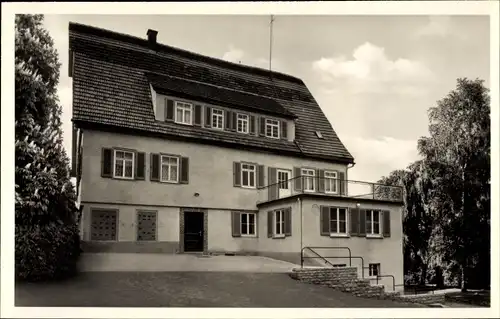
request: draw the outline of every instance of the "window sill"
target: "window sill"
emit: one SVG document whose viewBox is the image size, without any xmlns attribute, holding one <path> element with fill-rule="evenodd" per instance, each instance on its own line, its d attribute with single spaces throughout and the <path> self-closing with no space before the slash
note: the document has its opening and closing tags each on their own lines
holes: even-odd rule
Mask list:
<svg viewBox="0 0 500 319">
<path fill-rule="evenodd" d="M 314 193 L 317 191 L 313 190 L 303 190 L 303 192 L 308 193 Z"/>
<path fill-rule="evenodd" d="M 384 238 L 383 235 L 379 234 L 381 235 L 377 234 L 368 234 L 367 233 L 366 238 L 375 239 L 382 239 Z"/>
<path fill-rule="evenodd" d="M 256 234 L 252 235 L 241 234 L 241 237 L 244 238 L 257 238 L 257 235 Z"/>
<path fill-rule="evenodd" d="M 130 181 L 135 180 L 135 177 L 120 177 L 114 176 L 111 178 L 118 180 L 128 180 Z"/>
<path fill-rule="evenodd" d="M 338 195 L 338 192 L 325 191 L 325 194 L 332 195 Z"/>
<path fill-rule="evenodd" d="M 164 181 L 160 180 L 159 182 L 161 183 L 168 184 L 181 184 L 177 181 Z"/>
<path fill-rule="evenodd" d="M 193 126 L 193 124 L 191 123 L 186 123 L 178 122 L 174 121 L 174 123 L 182 125 Z"/>
<path fill-rule="evenodd" d="M 330 237 L 335 238 L 349 238 L 350 236 L 349 234 L 345 233 L 332 233 L 331 232 Z"/>
<path fill-rule="evenodd" d="M 258 189 L 256 187 L 248 186 L 240 186 L 240 188 L 253 190 Z"/>
<path fill-rule="evenodd" d="M 271 238 L 276 239 L 283 239 L 287 237 L 283 234 L 279 234 L 281 235 L 273 235 L 273 237 Z"/>
<path fill-rule="evenodd" d="M 281 138 L 279 137 L 274 137 L 265 135 L 266 138 L 276 139 L 278 140 Z"/>
</svg>

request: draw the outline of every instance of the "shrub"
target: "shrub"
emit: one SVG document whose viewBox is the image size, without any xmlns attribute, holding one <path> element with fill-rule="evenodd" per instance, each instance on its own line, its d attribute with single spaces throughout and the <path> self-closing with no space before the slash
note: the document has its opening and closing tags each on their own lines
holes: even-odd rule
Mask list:
<svg viewBox="0 0 500 319">
<path fill-rule="evenodd" d="M 77 270 L 77 261 L 80 254 L 80 240 L 77 226 L 53 223 L 41 226 L 36 224 L 27 226 L 16 225 L 15 249 L 16 253 L 15 258 L 16 278 L 21 280 L 38 281 L 53 279 L 63 279 L 75 274 Z"/>
</svg>

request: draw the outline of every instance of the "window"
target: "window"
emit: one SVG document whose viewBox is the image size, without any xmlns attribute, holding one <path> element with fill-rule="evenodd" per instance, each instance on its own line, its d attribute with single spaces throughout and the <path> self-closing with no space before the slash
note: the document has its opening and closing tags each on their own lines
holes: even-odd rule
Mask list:
<svg viewBox="0 0 500 319">
<path fill-rule="evenodd" d="M 372 210 L 367 210 L 366 213 L 366 231 L 367 235 L 374 235 L 378 236 L 381 235 L 380 215 L 380 211 Z"/>
<path fill-rule="evenodd" d="M 279 138 L 279 121 L 270 119 L 266 119 L 266 136 L 268 137 L 275 138 Z"/>
<path fill-rule="evenodd" d="M 246 164 L 242 163 L 241 165 L 241 169 L 242 179 L 241 177 L 242 183 L 242 187 L 251 188 L 255 188 L 256 182 L 256 166 L 252 164 Z"/>
<path fill-rule="evenodd" d="M 285 235 L 285 229 L 284 231 L 285 225 L 284 210 L 278 210 L 274 212 L 274 235 L 277 237 L 284 237 Z"/>
<path fill-rule="evenodd" d="M 346 267 L 346 264 L 333 264 L 333 267 L 339 268 L 340 267 Z"/>
<path fill-rule="evenodd" d="M 249 119 L 248 115 L 242 114 L 238 114 L 237 117 L 237 132 L 243 133 L 247 134 L 249 130 Z"/>
<path fill-rule="evenodd" d="M 325 192 L 328 193 L 337 193 L 337 172 L 333 171 L 331 172 L 325 171 L 324 175 L 325 177 L 324 181 L 325 183 Z"/>
<path fill-rule="evenodd" d="M 256 215 L 253 213 L 242 213 L 240 214 L 241 218 L 241 235 L 246 236 L 255 236 L 256 234 Z"/>
<path fill-rule="evenodd" d="M 192 123 L 192 106 L 191 104 L 177 101 L 175 103 L 175 122 L 177 123 L 191 125 Z"/>
<path fill-rule="evenodd" d="M 302 173 L 304 186 L 304 191 L 314 192 L 315 191 L 314 178 L 315 174 L 315 170 L 311 169 L 302 169 Z"/>
<path fill-rule="evenodd" d="M 369 266 L 369 276 L 373 276 L 374 277 L 380 275 L 380 263 L 370 263 Z"/>
<path fill-rule="evenodd" d="M 331 235 L 335 235 L 342 234 L 346 235 L 347 233 L 347 212 L 346 208 L 342 208 L 332 207 L 330 209 L 330 231 Z"/>
<path fill-rule="evenodd" d="M 221 129 L 222 130 L 224 126 L 224 111 L 222 110 L 213 108 L 212 111 L 212 127 L 217 129 Z"/>
<path fill-rule="evenodd" d="M 178 157 L 162 155 L 161 158 L 161 181 L 164 182 L 172 182 L 177 183 L 178 181 L 179 169 L 179 159 Z"/>
<path fill-rule="evenodd" d="M 114 159 L 115 157 L 114 174 L 114 178 L 134 179 L 134 169 L 133 171 L 134 163 L 134 153 L 129 151 L 125 151 L 115 150 Z"/>
</svg>

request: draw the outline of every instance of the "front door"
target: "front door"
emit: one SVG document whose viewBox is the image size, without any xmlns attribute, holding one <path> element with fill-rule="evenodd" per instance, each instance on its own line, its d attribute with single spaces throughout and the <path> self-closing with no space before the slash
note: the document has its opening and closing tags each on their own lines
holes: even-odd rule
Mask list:
<svg viewBox="0 0 500 319">
<path fill-rule="evenodd" d="M 184 252 L 203 252 L 204 244 L 204 212 L 184 212 Z"/>
<path fill-rule="evenodd" d="M 279 198 L 281 198 L 291 196 L 290 177 L 290 171 L 286 170 L 279 170 L 278 168 L 277 172 L 278 190 L 278 194 Z"/>
</svg>

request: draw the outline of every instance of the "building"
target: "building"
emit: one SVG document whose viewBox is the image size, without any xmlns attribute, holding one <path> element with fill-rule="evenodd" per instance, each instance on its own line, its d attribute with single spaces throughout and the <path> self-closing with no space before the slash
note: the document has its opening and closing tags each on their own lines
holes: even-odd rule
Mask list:
<svg viewBox="0 0 500 319">
<path fill-rule="evenodd" d="M 77 180 L 78 201 L 82 211 L 82 238 L 88 251 L 183 253 L 188 252 L 257 254 L 300 263 L 303 247 L 332 247 L 315 251 L 337 265 L 358 264 L 362 256 L 365 275 L 388 274 L 395 276 L 397 285 L 403 283 L 403 270 L 401 197 L 397 190 L 370 183 L 348 181 L 348 169 L 354 165 L 354 159 L 342 143 L 303 81 L 293 76 L 215 59 L 157 43 L 157 31 L 147 30 L 147 40 L 72 22 L 69 26 L 69 74 L 73 80 L 73 172 Z"/>
</svg>

